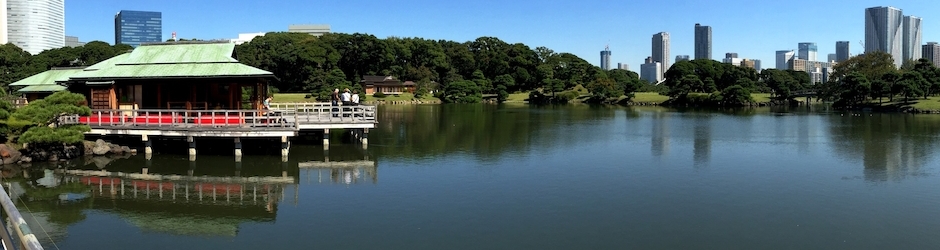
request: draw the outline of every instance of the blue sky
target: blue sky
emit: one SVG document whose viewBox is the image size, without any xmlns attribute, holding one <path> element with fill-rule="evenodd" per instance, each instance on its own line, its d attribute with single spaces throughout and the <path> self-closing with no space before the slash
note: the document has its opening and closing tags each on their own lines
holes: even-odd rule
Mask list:
<svg viewBox="0 0 940 250">
<path fill-rule="evenodd" d="M 763 68 L 774 68 L 774 51 L 785 49 L 796 49 L 798 42 L 816 42 L 819 48 L 819 59 L 824 60 L 827 54 L 835 52 L 835 42 L 841 40 L 851 41 L 851 52 L 855 54 L 863 51 L 859 41 L 864 39 L 864 8 L 876 6 L 892 6 L 902 9 L 905 14 L 923 17 L 923 42 L 940 40 L 940 14 L 934 14 L 940 7 L 940 1 L 878 1 L 866 0 L 844 1 L 787 1 L 719 0 L 601 1 L 597 0 L 563 1 L 552 0 L 534 1 L 487 0 L 467 1 L 416 0 L 408 1 L 328 0 L 280 0 L 276 1 L 212 0 L 175 0 L 153 1 L 101 0 L 86 1 L 68 0 L 66 4 L 66 33 L 86 41 L 98 40 L 114 43 L 113 17 L 120 10 L 159 11 L 163 13 L 164 40 L 175 30 L 179 38 L 198 38 L 202 39 L 235 38 L 240 33 L 285 31 L 290 24 L 330 24 L 333 32 L 373 34 L 381 38 L 392 36 L 467 41 L 482 36 L 493 36 L 510 43 L 520 42 L 532 47 L 545 46 L 559 52 L 573 53 L 594 64 L 599 65 L 599 52 L 609 43 L 614 66 L 619 62 L 628 63 L 631 70 L 638 71 L 643 59 L 651 55 L 651 36 L 658 32 L 669 32 L 671 37 L 671 59 L 680 54 L 693 55 L 694 23 L 711 26 L 713 30 L 713 59 L 721 60 L 726 52 L 737 52 L 741 58 L 761 59 Z"/>
</svg>

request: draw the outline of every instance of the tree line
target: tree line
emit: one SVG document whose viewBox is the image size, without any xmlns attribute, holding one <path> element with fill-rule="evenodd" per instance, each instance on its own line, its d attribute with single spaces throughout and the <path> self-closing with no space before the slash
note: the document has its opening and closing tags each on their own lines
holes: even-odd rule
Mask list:
<svg viewBox="0 0 940 250">
<path fill-rule="evenodd" d="M 417 87 L 415 94 L 420 96 L 434 92 L 444 101 L 469 103 L 481 101 L 484 94 L 495 96 L 498 101 L 504 101 L 512 92 L 530 92 L 532 96 L 548 101 L 570 99 L 571 95 L 563 93 L 580 86 L 590 89 L 594 98 L 607 100 L 633 93 L 642 84 L 636 73 L 623 70 L 605 71 L 570 53 L 558 53 L 546 47 L 533 48 L 521 43 L 508 43 L 494 37 L 482 37 L 466 42 L 394 37 L 380 39 L 373 35 L 357 33 L 353 34 L 331 33 L 317 37 L 302 33 L 272 32 L 236 47 L 239 62 L 275 73 L 279 80 L 273 84 L 280 92 L 308 92 L 325 99 L 332 88 L 359 88 L 359 80 L 365 75 L 395 76 L 399 79 L 414 81 Z"/>
<path fill-rule="evenodd" d="M 94 41 L 78 47 L 65 47 L 47 50 L 43 51 L 37 55 L 33 55 L 12 44 L 8 44 L 0 45 L 0 69 L 3 73 L 0 76 L 0 86 L 6 87 L 11 83 L 45 71 L 55 67 L 74 67 L 89 66 L 123 53 L 125 53 L 133 49 L 131 46 L 122 44 L 113 46 L 101 41 Z"/>
</svg>

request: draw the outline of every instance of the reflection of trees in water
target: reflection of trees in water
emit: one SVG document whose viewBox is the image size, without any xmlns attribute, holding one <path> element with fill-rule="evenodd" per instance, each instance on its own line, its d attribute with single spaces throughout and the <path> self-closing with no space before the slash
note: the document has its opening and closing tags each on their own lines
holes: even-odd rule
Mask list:
<svg viewBox="0 0 940 250">
<path fill-rule="evenodd" d="M 396 158 L 425 157 L 452 153 L 471 152 L 485 161 L 493 160 L 509 152 L 523 152 L 528 150 L 531 145 L 537 144 L 541 147 L 548 147 L 563 143 L 575 143 L 595 138 L 601 138 L 610 136 L 590 129 L 599 121 L 608 122 L 614 118 L 618 109 L 607 107 L 596 107 L 585 105 L 544 106 L 516 105 L 478 105 L 445 104 L 447 105 L 388 105 L 380 107 L 379 125 L 372 134 L 370 150 L 374 150 L 384 157 Z"/>
<path fill-rule="evenodd" d="M 922 168 L 929 159 L 929 153 L 936 149 L 937 141 L 936 137 L 940 132 L 940 117 L 932 116 L 918 116 L 895 114 L 874 114 L 858 116 L 832 116 L 830 128 L 832 136 L 832 144 L 836 153 L 850 160 L 862 160 L 864 177 L 869 181 L 885 181 L 892 180 L 897 181 L 912 176 L 916 176 L 925 174 Z"/>
</svg>

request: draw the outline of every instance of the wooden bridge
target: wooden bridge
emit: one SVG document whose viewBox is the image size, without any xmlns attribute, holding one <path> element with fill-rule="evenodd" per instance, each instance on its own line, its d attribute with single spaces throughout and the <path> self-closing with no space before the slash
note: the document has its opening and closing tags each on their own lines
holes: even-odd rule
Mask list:
<svg viewBox="0 0 940 250">
<path fill-rule="evenodd" d="M 190 145 L 190 155 L 195 156 L 195 137 L 221 137 L 234 138 L 236 156 L 241 156 L 241 137 L 261 137 L 280 138 L 282 143 L 282 153 L 285 157 L 289 149 L 289 138 L 296 136 L 303 130 L 321 130 L 324 137 L 324 145 L 328 146 L 330 129 L 347 129 L 366 146 L 368 142 L 368 131 L 376 126 L 376 106 L 333 106 L 329 103 L 277 103 L 272 105 L 271 110 L 206 110 L 166 109 L 94 109 L 89 116 L 68 115 L 59 117 L 57 121 L 59 125 L 82 124 L 90 126 L 91 130 L 85 134 L 96 135 L 127 135 L 140 136 L 145 145 L 145 153 L 152 153 L 149 136 L 185 137 Z"/>
<path fill-rule="evenodd" d="M 817 89 L 802 89 L 804 90 L 799 90 L 791 92 L 790 96 L 793 97 L 814 97 L 818 95 L 817 93 L 818 93 Z"/>
</svg>

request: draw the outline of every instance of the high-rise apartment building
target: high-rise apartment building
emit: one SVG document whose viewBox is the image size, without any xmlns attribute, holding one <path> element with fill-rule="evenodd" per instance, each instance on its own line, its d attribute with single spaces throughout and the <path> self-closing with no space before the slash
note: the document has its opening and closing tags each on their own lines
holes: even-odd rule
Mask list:
<svg viewBox="0 0 940 250">
<path fill-rule="evenodd" d="M 851 55 L 850 52 L 850 42 L 848 41 L 837 41 L 836 44 L 836 62 L 842 62 L 848 60 Z"/>
<path fill-rule="evenodd" d="M 902 48 L 903 38 L 903 15 L 900 9 L 892 7 L 874 7 L 865 9 L 865 53 L 878 51 L 885 52 L 891 55 L 894 60 L 896 67 L 900 67 L 903 62 Z"/>
<path fill-rule="evenodd" d="M 652 58 L 655 62 L 659 62 L 661 67 L 661 72 L 666 72 L 670 66 L 669 54 L 670 52 L 670 37 L 669 33 L 665 32 L 659 32 L 661 33 L 654 34 L 652 38 Z"/>
<path fill-rule="evenodd" d="M 798 46 L 798 53 L 797 57 L 800 59 L 811 61 L 817 61 L 817 54 L 818 48 L 816 44 L 816 43 L 809 42 L 805 42 L 803 43 L 799 43 Z"/>
<path fill-rule="evenodd" d="M 648 57 L 645 61 L 645 64 L 641 64 L 641 70 L 640 74 L 642 79 L 654 84 L 659 84 L 663 79 L 663 73 L 661 70 L 662 68 L 660 63 L 653 60 L 652 57 Z"/>
<path fill-rule="evenodd" d="M 913 60 L 915 61 L 922 58 L 922 28 L 922 18 L 914 16 L 903 16 L 902 57 L 905 60 Z"/>
<path fill-rule="evenodd" d="M 694 59 L 712 59 L 712 30 L 710 26 L 704 26 L 697 23 L 695 24 L 694 41 Z"/>
<path fill-rule="evenodd" d="M 79 38 L 74 36 L 65 36 L 65 46 L 68 47 L 79 47 L 84 45 L 86 43 L 79 41 Z"/>
<path fill-rule="evenodd" d="M 617 69 L 628 70 L 629 70 L 629 65 L 626 63 L 618 63 L 617 65 Z"/>
<path fill-rule="evenodd" d="M 929 42 L 922 46 L 922 56 L 932 62 L 935 67 L 940 67 L 940 45 L 936 42 Z"/>
<path fill-rule="evenodd" d="M 780 50 L 776 51 L 776 63 L 775 68 L 779 70 L 785 70 L 789 68 L 788 62 L 793 59 L 794 55 L 795 54 L 793 50 Z"/>
<path fill-rule="evenodd" d="M 612 53 L 609 49 L 610 48 L 606 46 L 604 50 L 600 52 L 601 61 L 600 63 L 600 67 L 604 70 L 610 70 L 611 61 L 610 57 Z"/>
<path fill-rule="evenodd" d="M 5 33 L 0 35 L 0 40 L 7 38 L 2 43 L 11 43 L 28 52 L 34 55 L 49 49 L 65 47 L 65 11 L 64 0 L 0 0 L 0 4 L 4 5 L 4 19 L 0 24 L 3 25 Z"/>
<path fill-rule="evenodd" d="M 154 43 L 163 42 L 162 35 L 162 13 L 149 11 L 136 11 L 122 10 L 114 16 L 115 28 L 115 44 L 126 44 L 136 48 L 138 46 L 145 43 Z"/>
<path fill-rule="evenodd" d="M 297 24 L 293 25 L 288 25 L 288 32 L 299 33 L 306 33 L 315 36 L 321 36 L 331 32 L 330 25 L 324 24 Z"/>
</svg>

